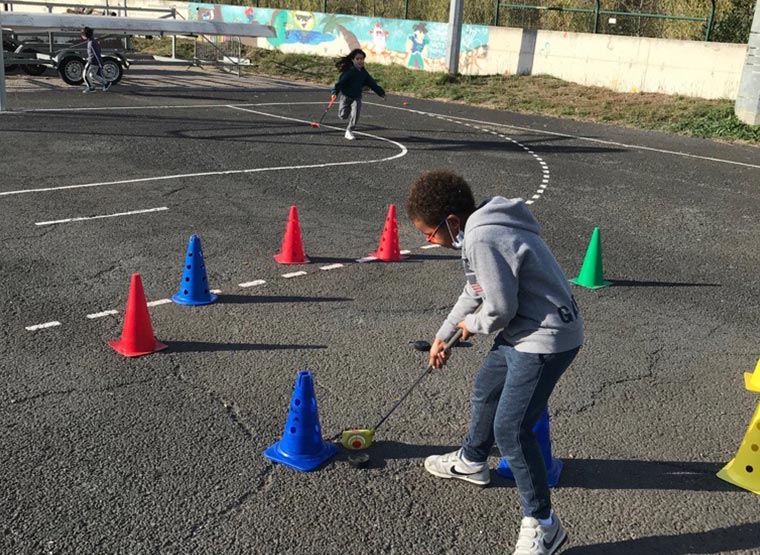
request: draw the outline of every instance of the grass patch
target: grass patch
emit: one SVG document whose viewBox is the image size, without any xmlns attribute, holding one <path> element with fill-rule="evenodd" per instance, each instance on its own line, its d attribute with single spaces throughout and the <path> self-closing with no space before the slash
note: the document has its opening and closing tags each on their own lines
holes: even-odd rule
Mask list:
<svg viewBox="0 0 760 555">
<path fill-rule="evenodd" d="M 729 100 L 708 100 L 650 93 L 617 93 L 604 88 L 583 86 L 547 76 L 451 76 L 447 74 L 416 71 L 397 65 L 368 64 L 367 69 L 388 92 L 421 98 L 451 101 L 523 113 L 564 117 L 582 121 L 599 122 L 627 127 L 661 131 L 690 136 L 717 140 L 743 142 L 760 146 L 760 126 L 750 126 L 737 119 L 733 112 L 734 102 Z M 277 51 L 246 47 L 244 56 L 250 59 L 252 66 L 245 71 L 257 74 L 331 85 L 338 78 L 331 58 L 299 54 L 285 54 Z M 169 39 L 162 39 L 167 44 L 170 52 Z"/>
</svg>

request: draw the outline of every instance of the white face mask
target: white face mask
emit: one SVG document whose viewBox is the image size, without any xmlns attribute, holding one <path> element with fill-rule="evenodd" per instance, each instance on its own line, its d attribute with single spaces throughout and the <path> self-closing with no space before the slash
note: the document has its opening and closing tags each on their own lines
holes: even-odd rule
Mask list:
<svg viewBox="0 0 760 555">
<path fill-rule="evenodd" d="M 464 232 L 460 229 L 457 234 L 456 238 L 454 237 L 449 224 L 448 219 L 446 221 L 446 225 L 451 238 L 451 243 L 452 247 L 456 250 L 461 250 L 463 245 L 464 237 Z"/>
</svg>

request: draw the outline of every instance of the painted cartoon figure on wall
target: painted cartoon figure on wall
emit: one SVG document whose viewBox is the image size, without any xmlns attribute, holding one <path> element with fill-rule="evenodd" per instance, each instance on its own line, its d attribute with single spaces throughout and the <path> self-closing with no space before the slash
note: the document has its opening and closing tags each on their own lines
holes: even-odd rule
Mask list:
<svg viewBox="0 0 760 555">
<path fill-rule="evenodd" d="M 255 23 L 254 12 L 254 8 L 249 6 L 245 9 L 245 13 L 246 21 L 250 24 Z"/>
<path fill-rule="evenodd" d="M 426 24 L 421 22 L 413 26 L 413 33 L 408 37 L 407 44 L 407 50 L 409 53 L 408 67 L 419 69 L 424 69 L 424 59 L 427 55 L 427 48 L 430 42 L 426 35 L 427 31 Z"/>
<path fill-rule="evenodd" d="M 379 55 L 383 55 L 386 53 L 387 39 L 389 32 L 383 28 L 380 22 L 376 22 L 374 27 L 369 32 L 371 39 L 371 44 L 368 44 L 368 49 L 372 54 Z"/>
</svg>

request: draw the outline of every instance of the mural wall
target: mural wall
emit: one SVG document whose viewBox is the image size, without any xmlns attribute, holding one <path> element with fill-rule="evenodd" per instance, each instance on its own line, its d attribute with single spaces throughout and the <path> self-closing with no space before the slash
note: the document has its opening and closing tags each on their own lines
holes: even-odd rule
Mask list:
<svg viewBox="0 0 760 555">
<path fill-rule="evenodd" d="M 269 38 L 243 38 L 244 44 L 294 53 L 303 53 L 335 57 L 344 55 L 354 48 L 362 48 L 367 54 L 369 62 L 388 64 L 402 64 L 411 68 L 430 71 L 447 71 L 446 55 L 448 24 L 444 23 L 377 18 L 240 6 L 190 3 L 188 20 L 216 20 L 231 23 L 254 23 L 272 26 L 277 36 Z M 476 74 L 484 70 L 488 53 L 489 26 L 465 25 L 463 29 L 459 71 L 463 73 Z"/>
</svg>

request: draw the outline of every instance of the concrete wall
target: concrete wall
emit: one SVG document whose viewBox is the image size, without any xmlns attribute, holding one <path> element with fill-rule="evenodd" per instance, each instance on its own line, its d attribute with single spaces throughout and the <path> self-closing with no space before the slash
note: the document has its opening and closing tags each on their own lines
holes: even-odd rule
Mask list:
<svg viewBox="0 0 760 555">
<path fill-rule="evenodd" d="M 463 45 L 459 68 L 462 73 L 482 75 L 545 74 L 579 84 L 604 87 L 620 92 L 649 92 L 715 99 L 719 98 L 736 99 L 748 47 L 743 45 L 693 41 L 683 41 L 548 31 L 534 31 L 500 27 L 465 25 L 463 32 Z M 198 19 L 199 6 L 214 18 L 231 23 L 251 21 L 279 26 L 277 40 L 259 39 L 255 45 L 265 48 L 276 48 L 286 52 L 308 53 L 334 57 L 349 50 L 343 33 L 337 33 L 321 24 L 330 16 L 325 14 L 235 6 L 178 2 L 170 0 L 128 0 L 128 7 L 174 7 L 187 19 Z M 395 63 L 430 71 L 446 71 L 444 23 L 426 22 L 428 46 L 413 66 L 408 37 L 418 22 L 340 15 L 340 23 L 368 53 L 368 62 Z M 379 50 L 366 30 L 376 28 L 384 30 L 383 49 Z M 311 28 L 299 28 L 310 16 Z M 108 2 L 112 10 L 124 2 Z M 132 12 L 136 16 L 151 16 L 144 12 Z M 31 11 L 33 7 L 23 6 L 18 11 Z M 68 0 L 85 4 L 93 0 Z"/>
</svg>

